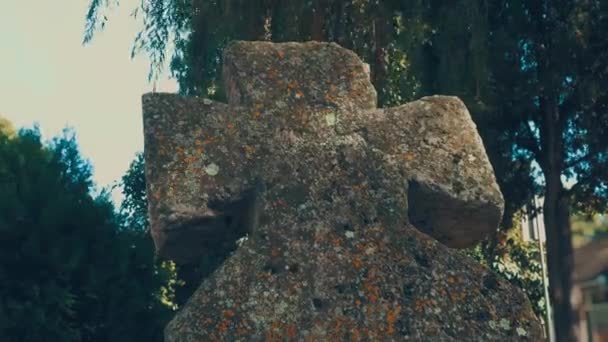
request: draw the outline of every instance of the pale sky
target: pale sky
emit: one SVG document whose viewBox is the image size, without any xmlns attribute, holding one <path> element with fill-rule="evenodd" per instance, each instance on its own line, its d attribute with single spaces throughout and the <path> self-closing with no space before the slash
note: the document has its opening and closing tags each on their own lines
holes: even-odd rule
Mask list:
<svg viewBox="0 0 608 342">
<path fill-rule="evenodd" d="M 149 66 L 147 58 L 144 54 L 131 60 L 130 55 L 133 39 L 141 26 L 140 22 L 129 16 L 132 9 L 138 4 L 139 0 L 122 0 L 119 8 L 109 13 L 109 22 L 104 32 L 98 32 L 90 45 L 83 46 L 84 19 L 89 1 L 85 0 L 0 0 L 0 115 L 12 121 L 17 128 L 30 127 L 35 123 L 39 124 L 46 140 L 59 134 L 64 127 L 69 126 L 75 129 L 82 154 L 92 162 L 94 169 L 94 178 L 98 186 L 106 186 L 121 178 L 137 151 L 143 150 L 143 141 L 141 111 L 141 95 L 152 90 L 152 85 L 147 82 Z M 165 75 L 157 85 L 157 91 L 177 92 L 177 84 Z"/>
</svg>

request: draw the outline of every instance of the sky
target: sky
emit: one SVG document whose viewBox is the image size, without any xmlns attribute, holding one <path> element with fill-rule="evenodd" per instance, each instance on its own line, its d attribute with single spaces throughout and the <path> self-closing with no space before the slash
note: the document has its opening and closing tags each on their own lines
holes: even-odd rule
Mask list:
<svg viewBox="0 0 608 342">
<path fill-rule="evenodd" d="M 108 186 L 122 177 L 137 152 L 143 150 L 143 140 L 141 108 L 141 94 L 152 91 L 153 85 L 147 82 L 149 62 L 145 54 L 132 59 L 130 55 L 134 38 L 142 24 L 128 14 L 140 1 L 122 0 L 120 7 L 109 12 L 109 22 L 104 31 L 98 32 L 91 43 L 82 46 L 86 11 L 90 2 L 86 0 L 0 0 L 0 115 L 11 121 L 16 128 L 31 127 L 36 123 L 41 127 L 44 138 L 49 139 L 59 134 L 65 126 L 74 128 L 82 155 L 90 161 L 94 168 L 94 179 L 99 187 Z M 156 85 L 156 91 L 177 92 L 177 84 L 165 74 Z M 112 198 L 120 201 L 120 196 L 116 192 Z"/>
</svg>

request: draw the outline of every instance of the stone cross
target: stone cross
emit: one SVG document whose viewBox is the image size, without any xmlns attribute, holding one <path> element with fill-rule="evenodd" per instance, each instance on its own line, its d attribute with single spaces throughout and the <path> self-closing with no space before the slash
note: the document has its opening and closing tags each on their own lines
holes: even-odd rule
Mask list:
<svg viewBox="0 0 608 342">
<path fill-rule="evenodd" d="M 143 95 L 146 171 L 151 229 L 159 255 L 184 264 L 205 256 L 210 250 L 231 244 L 243 235 L 249 238 L 202 286 L 166 330 L 168 341 L 287 339 L 338 340 L 349 338 L 368 340 L 449 334 L 458 332 L 459 326 L 436 326 L 428 310 L 444 310 L 462 302 L 483 307 L 479 322 L 472 323 L 464 336 L 483 332 L 487 338 L 534 335 L 538 327 L 522 294 L 442 245 L 459 248 L 472 246 L 497 228 L 503 209 L 503 200 L 479 135 L 464 104 L 456 97 L 432 96 L 394 108 L 378 109 L 376 95 L 366 67 L 354 53 L 330 43 L 294 43 L 234 42 L 224 50 L 223 75 L 228 103 L 156 93 Z M 453 281 L 458 290 L 449 303 L 440 303 L 448 293 L 434 281 Z M 488 328 L 486 321 L 508 317 L 511 329 Z M 495 293 L 491 300 L 476 292 L 488 287 Z M 454 319 L 466 314 L 466 304 L 454 312 Z M 416 311 L 425 312 L 423 321 L 415 320 Z M 425 293 L 432 288 L 437 299 Z"/>
</svg>

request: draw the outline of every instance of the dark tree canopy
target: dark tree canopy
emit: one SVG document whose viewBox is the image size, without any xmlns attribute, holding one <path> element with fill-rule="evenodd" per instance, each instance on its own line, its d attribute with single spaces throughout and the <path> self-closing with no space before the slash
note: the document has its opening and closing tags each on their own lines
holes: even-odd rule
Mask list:
<svg viewBox="0 0 608 342">
<path fill-rule="evenodd" d="M 38 130 L 23 130 L 11 139 L 0 133 L 0 246 L 0 341 L 162 341 L 162 328 L 172 312 L 160 300 L 160 290 L 166 283 L 166 275 L 157 272 L 149 236 L 132 231 L 118 229 L 119 219 L 107 197 L 92 198 L 91 165 L 80 157 L 74 135 L 68 132 L 52 141 L 48 146 L 43 145 Z"/>
</svg>

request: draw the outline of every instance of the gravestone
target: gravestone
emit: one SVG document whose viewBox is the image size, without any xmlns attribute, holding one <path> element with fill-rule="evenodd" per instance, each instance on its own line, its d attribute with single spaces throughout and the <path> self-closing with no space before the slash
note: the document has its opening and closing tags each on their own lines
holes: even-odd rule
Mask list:
<svg viewBox="0 0 608 342">
<path fill-rule="evenodd" d="M 365 66 L 353 52 L 330 43 L 297 43 L 235 42 L 225 49 L 223 67 L 228 103 L 156 93 L 143 95 L 146 171 L 152 235 L 159 255 L 182 264 L 198 260 L 217 248 L 233 244 L 242 236 L 248 237 L 203 284 L 166 328 L 166 341 L 335 341 L 468 340 L 539 340 L 542 331 L 523 293 L 454 249 L 472 246 L 498 227 L 504 204 L 480 138 L 464 104 L 457 97 L 431 96 L 395 108 L 377 109 L 376 93 Z"/>
</svg>

